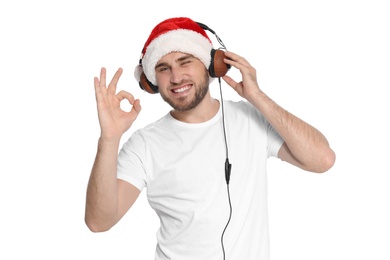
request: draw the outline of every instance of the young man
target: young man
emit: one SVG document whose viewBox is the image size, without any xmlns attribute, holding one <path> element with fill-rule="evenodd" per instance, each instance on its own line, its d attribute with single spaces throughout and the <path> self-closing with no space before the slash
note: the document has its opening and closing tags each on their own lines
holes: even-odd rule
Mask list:
<svg viewBox="0 0 390 260">
<path fill-rule="evenodd" d="M 131 126 L 141 111 L 140 101 L 124 90 L 116 94 L 116 85 L 122 73 L 120 68 L 106 88 L 106 69 L 101 70 L 100 77 L 94 80 L 101 133 L 96 157 L 87 190 L 85 221 L 92 232 L 107 231 L 118 222 L 131 207 L 142 190 L 146 188 L 148 201 L 161 220 L 161 226 L 157 234 L 156 259 L 201 259 L 214 260 L 226 257 L 230 259 L 269 260 L 266 159 L 273 156 L 307 171 L 322 173 L 331 168 L 335 160 L 335 155 L 324 136 L 316 129 L 285 110 L 269 98 L 258 86 L 255 69 L 242 57 L 232 52 L 226 52 L 222 62 L 239 70 L 243 81 L 237 82 L 225 74 L 222 79 L 246 101 L 235 102 L 211 98 L 209 89 L 210 75 L 208 68 L 215 62 L 211 54 L 213 46 L 205 31 L 196 23 L 188 18 L 171 18 L 160 23 L 153 30 L 143 49 L 141 64 L 137 67 L 136 76 L 140 82 L 144 76 L 153 91 L 160 93 L 162 99 L 171 105 L 173 109 L 159 120 L 134 133 L 118 152 L 121 137 Z M 130 112 L 121 111 L 120 102 L 125 99 L 133 105 Z"/>
</svg>

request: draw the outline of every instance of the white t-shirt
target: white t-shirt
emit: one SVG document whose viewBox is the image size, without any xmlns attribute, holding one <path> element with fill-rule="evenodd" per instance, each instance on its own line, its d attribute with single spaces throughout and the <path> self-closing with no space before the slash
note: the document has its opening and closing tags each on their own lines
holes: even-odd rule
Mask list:
<svg viewBox="0 0 390 260">
<path fill-rule="evenodd" d="M 223 132 L 222 109 L 209 121 L 197 124 L 189 124 L 174 119 L 169 113 L 159 120 L 135 132 L 123 146 L 119 154 L 118 167 L 118 178 L 128 181 L 140 190 L 146 187 L 148 201 L 161 220 L 161 226 L 157 233 L 156 260 L 200 260 L 222 260 L 221 236 L 229 216 L 229 206 L 225 176 L 225 168 L 226 152 Z M 233 211 L 231 220 L 224 236 L 224 246 L 227 260 L 269 260 L 269 244 L 266 165 L 268 157 L 276 156 L 283 142 L 281 138 L 260 113 L 247 101 L 224 101 L 224 110 L 229 159 L 232 166 L 230 184 L 230 192 Z"/>
</svg>

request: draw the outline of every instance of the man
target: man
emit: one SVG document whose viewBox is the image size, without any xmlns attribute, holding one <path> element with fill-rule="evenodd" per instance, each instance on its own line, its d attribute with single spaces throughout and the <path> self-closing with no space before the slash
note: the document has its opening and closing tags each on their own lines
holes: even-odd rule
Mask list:
<svg viewBox="0 0 390 260">
<path fill-rule="evenodd" d="M 334 165 L 335 155 L 324 136 L 316 129 L 285 110 L 268 97 L 258 86 L 255 69 L 242 57 L 232 52 L 224 52 L 223 63 L 240 70 L 243 81 L 237 82 L 227 75 L 222 76 L 223 80 L 237 92 L 246 101 L 235 102 L 211 98 L 209 87 L 211 78 L 210 68 L 215 61 L 211 54 L 213 47 L 206 33 L 200 25 L 188 18 L 178 18 L 166 19 L 154 28 L 144 47 L 140 64 L 135 73 L 143 88 L 160 93 L 162 99 L 172 106 L 173 110 L 159 120 L 134 133 L 118 152 L 121 137 L 131 126 L 141 111 L 140 101 L 124 90 L 116 94 L 116 86 L 123 69 L 118 70 L 106 88 L 106 69 L 101 70 L 100 77 L 94 80 L 101 133 L 98 144 L 98 149 L 87 190 L 85 221 L 92 232 L 107 231 L 118 222 L 131 207 L 142 190 L 146 187 L 148 201 L 161 220 L 161 226 L 157 234 L 156 259 L 227 259 L 269 259 L 266 162 L 269 157 L 276 157 L 304 170 L 319 173 L 325 172 Z M 133 106 L 130 112 L 121 111 L 120 102 L 125 99 Z M 144 76 L 149 86 L 142 86 Z"/>
</svg>

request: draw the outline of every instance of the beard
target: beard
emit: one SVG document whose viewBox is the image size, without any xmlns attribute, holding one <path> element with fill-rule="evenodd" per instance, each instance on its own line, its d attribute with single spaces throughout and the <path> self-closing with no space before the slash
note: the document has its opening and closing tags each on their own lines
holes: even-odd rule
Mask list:
<svg viewBox="0 0 390 260">
<path fill-rule="evenodd" d="M 177 99 L 173 100 L 166 96 L 162 93 L 160 93 L 163 100 L 169 104 L 174 110 L 181 112 L 188 111 L 194 109 L 205 97 L 208 92 L 209 88 L 209 76 L 207 72 L 200 83 L 196 85 L 195 94 L 195 95 L 190 101 L 188 97 L 184 97 Z M 179 82 L 181 83 L 175 85 L 180 85 L 184 83 L 185 82 Z"/>
</svg>

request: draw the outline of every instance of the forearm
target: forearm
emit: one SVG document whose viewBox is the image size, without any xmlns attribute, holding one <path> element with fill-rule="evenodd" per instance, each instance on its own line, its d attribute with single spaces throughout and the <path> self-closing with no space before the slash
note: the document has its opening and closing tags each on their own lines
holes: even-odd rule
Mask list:
<svg viewBox="0 0 390 260">
<path fill-rule="evenodd" d="M 290 113 L 281 107 L 264 93 L 260 91 L 248 101 L 259 110 L 273 127 L 281 136 L 284 140 L 292 156 L 297 163 L 299 167 L 312 172 L 324 172 L 332 166 L 334 161 L 334 153 L 330 148 L 327 140 L 323 134 L 315 128 L 294 115 Z"/>
<path fill-rule="evenodd" d="M 118 199 L 117 179 L 116 175 L 117 169 L 117 163 L 119 140 L 115 139 L 111 140 L 106 140 L 99 138 L 98 148 L 94 164 L 91 173 L 87 189 L 86 205 L 85 220 L 88 227 L 93 231 L 105 231 L 112 227 L 118 220 L 117 214 L 118 210 Z"/>
</svg>

